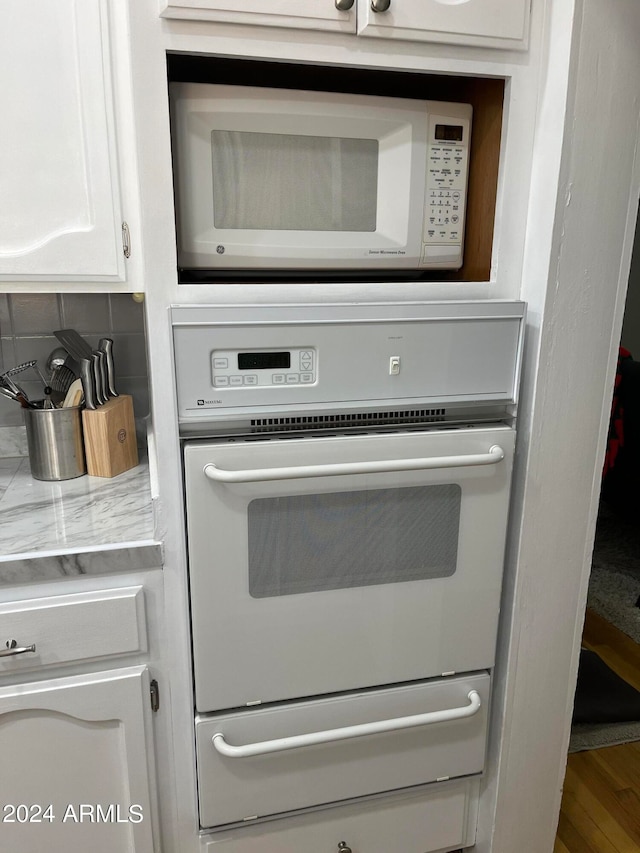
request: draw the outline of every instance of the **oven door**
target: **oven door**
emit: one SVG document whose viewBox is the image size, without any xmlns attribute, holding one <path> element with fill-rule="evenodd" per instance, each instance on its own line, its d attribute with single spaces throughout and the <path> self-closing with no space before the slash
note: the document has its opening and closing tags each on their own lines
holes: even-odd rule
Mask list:
<svg viewBox="0 0 640 853">
<path fill-rule="evenodd" d="M 240 439 L 186 443 L 185 466 L 196 705 L 203 712 L 415 680 L 491 667 L 494 660 L 514 439 L 513 429 L 500 426 L 434 431 L 296 438 Z"/>
</svg>

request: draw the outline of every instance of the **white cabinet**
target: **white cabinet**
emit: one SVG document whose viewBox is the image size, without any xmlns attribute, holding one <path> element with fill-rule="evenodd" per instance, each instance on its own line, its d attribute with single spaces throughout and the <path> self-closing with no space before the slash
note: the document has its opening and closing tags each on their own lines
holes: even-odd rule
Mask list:
<svg viewBox="0 0 640 853">
<path fill-rule="evenodd" d="M 64 853 L 85 849 L 97 853 L 154 853 L 159 849 L 152 727 L 152 689 L 146 661 L 148 647 L 145 596 L 150 580 L 142 584 L 77 591 L 45 597 L 10 600 L 0 605 L 0 807 L 1 849 L 31 853 Z M 119 668 L 107 669 L 110 660 L 119 661 Z"/>
<path fill-rule="evenodd" d="M 355 0 L 347 10 L 350 0 L 159 0 L 161 13 L 165 17 L 247 24 L 341 31 L 367 37 L 435 42 L 509 49 L 524 49 L 527 45 L 530 0 Z"/>
<path fill-rule="evenodd" d="M 20 674 L 35 668 L 43 668 L 144 652 L 147 648 L 146 625 L 143 587 L 138 585 L 122 588 L 84 592 L 14 601 L 0 604 L 0 673 Z M 9 652 L 13 646 L 29 650 L 19 654 Z"/>
<path fill-rule="evenodd" d="M 0 280 L 79 280 L 122 281 L 125 277 L 115 140 L 114 110 L 111 88 L 107 0 L 4 0 L 1 11 L 0 42 L 0 101 L 3 131 L 0 135 L 0 158 L 3 164 L 0 179 Z"/>
<path fill-rule="evenodd" d="M 160 0 L 161 14 L 166 17 L 227 22 L 232 23 L 250 24 L 337 31 L 355 33 L 356 25 L 356 11 L 355 0 L 347 10 L 337 8 L 337 4 L 342 7 L 349 4 L 349 0 Z"/>
<path fill-rule="evenodd" d="M 358 0 L 358 35 L 388 38 L 514 49 L 524 49 L 527 44 L 529 12 L 529 0 L 389 0 Z M 375 11 L 374 6 L 381 8 L 388 7 L 383 11 Z"/>
<path fill-rule="evenodd" d="M 0 777 L 0 795 L 2 848 L 8 851 L 62 853 L 85 850 L 95 853 L 151 853 L 159 848 L 154 839 L 151 790 L 147 756 L 149 701 L 149 677 L 146 667 L 137 667 L 56 679 L 32 684 L 0 688 L 0 752 L 3 768 Z"/>
</svg>

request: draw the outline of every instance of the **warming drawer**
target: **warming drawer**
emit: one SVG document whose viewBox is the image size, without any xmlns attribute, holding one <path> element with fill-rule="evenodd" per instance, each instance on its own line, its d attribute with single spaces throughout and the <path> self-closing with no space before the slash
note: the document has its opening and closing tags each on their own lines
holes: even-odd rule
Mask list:
<svg viewBox="0 0 640 853">
<path fill-rule="evenodd" d="M 215 827 L 437 781 L 481 773 L 484 764 L 490 682 L 487 672 L 301 702 L 197 717 L 196 728 L 200 817 L 202 827 Z"/>
<path fill-rule="evenodd" d="M 201 853 L 328 853 L 410 853 L 444 853 L 472 846 L 475 842 L 480 778 L 476 776 L 441 783 L 431 784 L 387 795 L 382 795 L 251 826 L 222 831 L 203 837 Z"/>
</svg>

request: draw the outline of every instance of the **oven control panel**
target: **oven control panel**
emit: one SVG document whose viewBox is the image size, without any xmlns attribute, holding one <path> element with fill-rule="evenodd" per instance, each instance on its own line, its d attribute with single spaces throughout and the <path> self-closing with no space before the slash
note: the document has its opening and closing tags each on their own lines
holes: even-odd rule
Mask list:
<svg viewBox="0 0 640 853">
<path fill-rule="evenodd" d="M 302 385 L 313 385 L 316 381 L 318 356 L 315 347 L 300 347 L 287 349 L 251 349 L 246 348 L 234 350 L 224 349 L 214 350 L 211 354 L 211 374 L 213 387 L 226 389 L 254 387 L 276 387 Z"/>
</svg>

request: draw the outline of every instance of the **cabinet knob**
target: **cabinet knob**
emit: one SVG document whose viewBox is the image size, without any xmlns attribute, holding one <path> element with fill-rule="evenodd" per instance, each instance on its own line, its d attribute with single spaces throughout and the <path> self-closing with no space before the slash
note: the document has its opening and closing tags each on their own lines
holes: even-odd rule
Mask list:
<svg viewBox="0 0 640 853">
<path fill-rule="evenodd" d="M 340 11 L 347 11 L 351 9 L 354 4 L 354 0 L 335 0 L 335 7 Z"/>
<path fill-rule="evenodd" d="M 338 845 L 338 853 L 352 853 L 351 848 L 344 841 L 340 841 Z"/>
<path fill-rule="evenodd" d="M 391 0 L 371 0 L 371 9 L 376 13 L 386 12 L 390 8 Z"/>
</svg>

